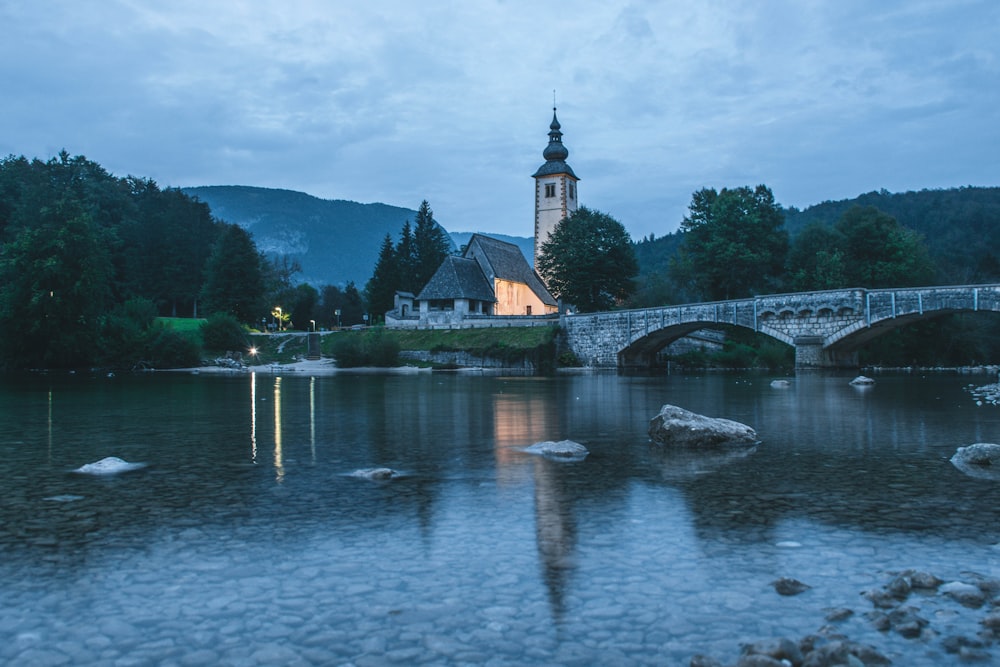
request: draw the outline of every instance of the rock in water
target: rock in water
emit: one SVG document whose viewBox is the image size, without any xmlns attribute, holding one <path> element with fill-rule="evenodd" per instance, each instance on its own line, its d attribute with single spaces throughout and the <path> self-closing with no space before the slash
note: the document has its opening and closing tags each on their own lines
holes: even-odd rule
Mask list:
<svg viewBox="0 0 1000 667">
<path fill-rule="evenodd" d="M 525 452 L 560 460 L 576 461 L 583 460 L 590 452 L 582 445 L 570 440 L 564 440 L 562 441 L 546 441 L 537 443 L 529 447 L 525 448 Z"/>
<path fill-rule="evenodd" d="M 146 467 L 146 463 L 131 463 L 117 457 L 107 457 L 93 463 L 86 464 L 75 470 L 73 472 L 84 474 L 99 475 L 105 475 L 116 474 Z"/>
<path fill-rule="evenodd" d="M 802 582 L 792 578 L 783 577 L 771 582 L 777 593 L 784 596 L 792 596 L 797 595 L 811 588 L 810 586 Z"/>
<path fill-rule="evenodd" d="M 400 476 L 400 473 L 390 468 L 378 468 L 360 469 L 353 472 L 351 476 L 370 480 L 383 481 L 392 479 Z"/>
<path fill-rule="evenodd" d="M 865 376 L 861 375 L 851 380 L 849 384 L 855 386 L 870 386 L 875 384 L 875 380 Z"/>
<path fill-rule="evenodd" d="M 978 478 L 1000 480 L 1000 444 L 986 443 L 976 443 L 965 447 L 959 447 L 950 461 L 957 469 L 967 475 Z"/>
<path fill-rule="evenodd" d="M 685 447 L 751 446 L 758 443 L 757 434 L 752 428 L 744 424 L 726 419 L 702 416 L 676 406 L 667 404 L 663 406 L 660 411 L 650 422 L 648 433 L 650 438 L 658 444 Z"/>
</svg>

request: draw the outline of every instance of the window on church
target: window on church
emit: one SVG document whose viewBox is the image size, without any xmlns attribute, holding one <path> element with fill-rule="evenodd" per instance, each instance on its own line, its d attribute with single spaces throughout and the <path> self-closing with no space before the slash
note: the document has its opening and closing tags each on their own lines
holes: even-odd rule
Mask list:
<svg viewBox="0 0 1000 667">
<path fill-rule="evenodd" d="M 575 190 L 575 184 L 571 183 L 569 183 L 568 188 L 569 196 L 570 200 L 575 199 L 576 195 Z"/>
<path fill-rule="evenodd" d="M 555 197 L 555 186 L 554 182 L 549 184 L 545 184 L 545 197 L 550 198 Z"/>
</svg>

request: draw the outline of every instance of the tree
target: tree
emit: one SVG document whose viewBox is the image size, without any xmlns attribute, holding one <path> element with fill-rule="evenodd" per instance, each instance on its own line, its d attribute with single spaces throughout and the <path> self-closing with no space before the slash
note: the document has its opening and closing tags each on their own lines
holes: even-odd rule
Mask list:
<svg viewBox="0 0 1000 667">
<path fill-rule="evenodd" d="M 416 284 L 416 274 L 418 262 L 417 251 L 415 240 L 410 222 L 407 220 L 402 228 L 399 241 L 395 247 L 394 257 L 396 282 L 392 291 L 401 290 L 414 292 L 419 288 Z"/>
<path fill-rule="evenodd" d="M 113 267 L 108 232 L 94 223 L 90 215 L 71 202 L 55 202 L 43 214 L 43 219 L 35 226 L 21 229 L 12 242 L 4 244 L 0 258 L 0 350 L 4 361 L 11 366 L 30 367 L 77 367 L 91 364 L 97 358 L 102 317 L 111 309 Z"/>
<path fill-rule="evenodd" d="M 412 291 L 416 294 L 426 285 L 450 252 L 452 246 L 443 230 L 433 218 L 433 213 L 427 201 L 423 200 L 418 210 L 414 232 L 414 243 L 416 254 Z"/>
<path fill-rule="evenodd" d="M 581 207 L 557 224 L 547 241 L 543 243 L 538 262 L 538 268 L 548 287 L 556 296 L 574 305 L 582 312 L 606 310 L 624 301 L 634 290 L 633 280 L 639 269 L 629 237 L 623 225 L 608 214 Z"/>
<path fill-rule="evenodd" d="M 915 286 L 931 284 L 934 276 L 934 270 L 926 245 L 917 233 L 900 226 L 896 219 L 871 206 L 855 206 L 848 210 L 835 225 L 835 229 L 842 238 L 841 244 L 846 260 L 846 286 L 876 288 Z"/>
<path fill-rule="evenodd" d="M 705 189 L 693 193 L 689 216 L 684 219 L 681 227 L 685 238 L 671 268 L 672 277 L 692 291 L 695 298 L 709 300 L 737 298 L 775 289 L 780 283 L 788 247 L 788 234 L 783 228 L 783 216 L 769 188 L 761 184 L 752 190 L 748 187 L 721 190 Z"/>
<path fill-rule="evenodd" d="M 303 282 L 294 289 L 294 295 L 290 305 L 292 326 L 297 329 L 304 330 L 311 330 L 312 324 L 317 318 L 316 310 L 319 299 L 319 292 L 313 286 Z"/>
<path fill-rule="evenodd" d="M 125 179 L 138 208 L 137 219 L 123 228 L 124 282 L 129 293 L 153 300 L 161 314 L 173 316 L 197 316 L 199 295 L 202 287 L 203 272 L 214 242 L 221 229 L 221 224 L 213 218 L 207 205 L 192 199 L 177 189 L 162 190 L 151 180 L 129 177 Z"/>
<path fill-rule="evenodd" d="M 400 280 L 399 275 L 399 267 L 396 256 L 396 251 L 393 245 L 391 235 L 386 234 L 379 252 L 379 256 L 372 276 L 366 284 L 365 289 L 365 300 L 368 310 L 373 315 L 386 313 L 394 307 L 394 297 Z"/>
<path fill-rule="evenodd" d="M 263 261 L 249 233 L 238 225 L 226 224 L 215 244 L 205 270 L 205 280 L 202 290 L 202 297 L 206 310 L 210 313 L 227 313 L 233 315 L 242 323 L 255 324 L 259 316 L 265 311 Z"/>
<path fill-rule="evenodd" d="M 795 291 L 806 291 L 836 289 L 848 286 L 846 259 L 842 247 L 842 237 L 836 230 L 818 223 L 812 223 L 797 235 L 791 246 L 788 256 L 788 278 L 790 288 Z"/>
</svg>

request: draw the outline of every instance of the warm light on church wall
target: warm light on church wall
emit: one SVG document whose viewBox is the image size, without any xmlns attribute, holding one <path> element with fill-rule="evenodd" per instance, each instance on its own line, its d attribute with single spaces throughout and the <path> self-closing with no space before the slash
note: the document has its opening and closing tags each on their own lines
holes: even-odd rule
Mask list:
<svg viewBox="0 0 1000 667">
<path fill-rule="evenodd" d="M 554 312 L 554 307 L 546 306 L 530 288 L 524 283 L 499 279 L 494 279 L 494 292 L 496 296 L 496 304 L 494 314 L 499 315 L 525 315 L 529 314 L 536 315 Z"/>
</svg>

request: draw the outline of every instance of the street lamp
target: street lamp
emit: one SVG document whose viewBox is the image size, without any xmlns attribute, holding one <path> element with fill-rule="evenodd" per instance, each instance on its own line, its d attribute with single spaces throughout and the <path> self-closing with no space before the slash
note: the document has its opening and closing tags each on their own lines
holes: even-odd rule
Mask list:
<svg viewBox="0 0 1000 667">
<path fill-rule="evenodd" d="M 315 332 L 316 330 L 316 321 L 312 319 L 310 321 L 312 327 L 312 331 Z"/>
<path fill-rule="evenodd" d="M 274 309 L 277 314 L 278 326 L 278 331 L 283 331 L 283 325 L 282 308 L 279 306 Z"/>
<path fill-rule="evenodd" d="M 335 314 L 337 318 L 337 324 L 338 330 L 341 326 L 341 309 L 335 309 Z"/>
</svg>

